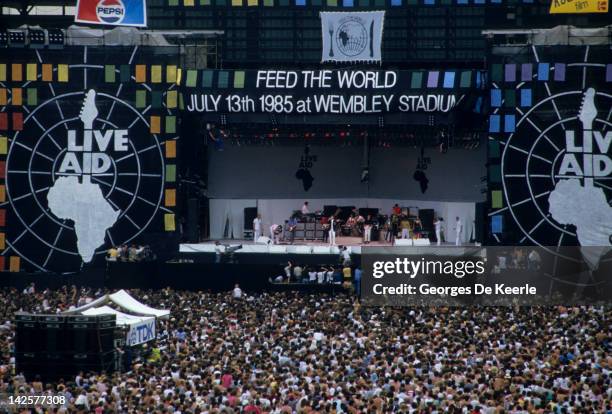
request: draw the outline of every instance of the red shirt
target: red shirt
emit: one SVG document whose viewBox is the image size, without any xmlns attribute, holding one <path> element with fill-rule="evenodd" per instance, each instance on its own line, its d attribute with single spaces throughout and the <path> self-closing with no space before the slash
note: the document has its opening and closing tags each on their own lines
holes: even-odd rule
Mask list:
<svg viewBox="0 0 612 414">
<path fill-rule="evenodd" d="M 393 207 L 393 209 L 392 209 L 394 214 L 396 215 L 400 215 L 401 213 L 401 209 L 398 205 L 398 207 Z"/>
</svg>

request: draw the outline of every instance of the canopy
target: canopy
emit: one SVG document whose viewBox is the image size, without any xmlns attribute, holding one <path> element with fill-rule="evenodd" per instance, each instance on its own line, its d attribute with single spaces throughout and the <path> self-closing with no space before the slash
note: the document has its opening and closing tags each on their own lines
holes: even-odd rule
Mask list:
<svg viewBox="0 0 612 414">
<path fill-rule="evenodd" d="M 81 312 L 81 314 L 89 316 L 112 314 L 116 315 L 116 323 L 118 326 L 133 325 L 146 321 L 150 321 L 155 318 L 151 316 L 140 316 L 130 315 L 116 310 L 108 306 L 105 305 L 100 307 L 87 309 Z"/>
<path fill-rule="evenodd" d="M 112 294 L 105 295 L 93 301 L 86 305 L 64 312 L 67 314 L 83 314 L 84 311 L 94 308 L 98 308 L 102 305 L 112 303 L 125 310 L 137 315 L 152 316 L 165 319 L 169 317 L 170 311 L 152 308 L 138 301 L 131 296 L 124 290 L 120 290 Z"/>
</svg>

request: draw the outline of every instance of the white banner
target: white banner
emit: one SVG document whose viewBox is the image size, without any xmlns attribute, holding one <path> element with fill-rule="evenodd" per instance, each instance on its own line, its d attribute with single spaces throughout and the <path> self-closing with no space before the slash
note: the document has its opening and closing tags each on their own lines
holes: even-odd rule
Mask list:
<svg viewBox="0 0 612 414">
<path fill-rule="evenodd" d="M 381 49 L 384 19 L 385 11 L 369 11 L 367 12 L 320 12 L 322 28 L 322 62 L 381 62 Z"/>
<path fill-rule="evenodd" d="M 156 335 L 155 328 L 155 318 L 146 318 L 148 319 L 138 323 L 129 325 L 129 329 L 126 340 L 126 345 L 132 346 L 147 342 L 155 339 Z"/>
</svg>

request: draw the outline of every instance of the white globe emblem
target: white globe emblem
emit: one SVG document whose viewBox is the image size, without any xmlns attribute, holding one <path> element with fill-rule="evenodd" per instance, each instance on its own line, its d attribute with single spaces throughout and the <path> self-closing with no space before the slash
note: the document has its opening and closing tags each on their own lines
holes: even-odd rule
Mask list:
<svg viewBox="0 0 612 414">
<path fill-rule="evenodd" d="M 368 33 L 362 19 L 357 17 L 348 17 L 341 20 L 335 35 L 336 45 L 339 51 L 346 56 L 356 56 L 362 53 L 366 48 L 368 44 Z"/>
</svg>

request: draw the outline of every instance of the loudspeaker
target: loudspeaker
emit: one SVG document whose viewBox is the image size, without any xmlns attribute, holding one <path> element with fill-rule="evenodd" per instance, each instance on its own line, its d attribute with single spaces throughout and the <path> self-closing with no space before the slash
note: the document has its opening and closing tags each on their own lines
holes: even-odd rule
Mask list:
<svg viewBox="0 0 612 414">
<path fill-rule="evenodd" d="M 323 208 L 323 216 L 328 217 L 333 215 L 336 211 L 338 207 L 335 205 L 325 205 Z"/>
<path fill-rule="evenodd" d="M 193 243 L 199 243 L 199 200 L 196 198 L 190 198 L 187 202 L 187 219 L 184 230 L 183 230 L 186 235 L 188 242 Z"/>
<path fill-rule="evenodd" d="M 248 208 L 244 208 L 244 230 L 254 230 L 253 227 L 253 220 L 256 218 L 257 214 L 257 207 L 246 207 Z"/>
<path fill-rule="evenodd" d="M 421 222 L 423 229 L 424 230 L 430 232 L 434 231 L 434 210 L 432 209 L 419 209 L 419 218 Z"/>
</svg>

